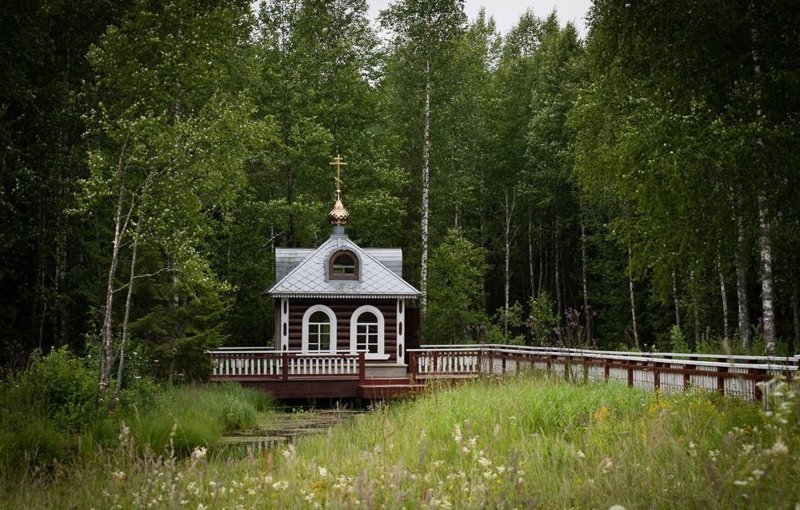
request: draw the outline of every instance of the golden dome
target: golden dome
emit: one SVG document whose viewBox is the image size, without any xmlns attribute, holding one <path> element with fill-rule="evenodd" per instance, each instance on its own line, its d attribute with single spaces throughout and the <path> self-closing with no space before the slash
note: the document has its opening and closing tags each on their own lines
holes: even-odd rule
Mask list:
<svg viewBox="0 0 800 510">
<path fill-rule="evenodd" d="M 345 226 L 349 220 L 350 214 L 346 209 L 343 204 L 338 193 L 337 194 L 337 198 L 335 203 L 328 215 L 329 220 L 332 225 Z"/>
</svg>

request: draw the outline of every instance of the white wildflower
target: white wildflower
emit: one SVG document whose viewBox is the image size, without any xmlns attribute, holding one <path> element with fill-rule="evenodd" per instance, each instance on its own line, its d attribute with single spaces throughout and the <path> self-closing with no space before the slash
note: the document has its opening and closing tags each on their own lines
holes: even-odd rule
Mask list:
<svg viewBox="0 0 800 510">
<path fill-rule="evenodd" d="M 192 463 L 196 463 L 202 460 L 206 457 L 207 449 L 206 447 L 198 447 L 193 450 L 191 457 Z"/>
</svg>

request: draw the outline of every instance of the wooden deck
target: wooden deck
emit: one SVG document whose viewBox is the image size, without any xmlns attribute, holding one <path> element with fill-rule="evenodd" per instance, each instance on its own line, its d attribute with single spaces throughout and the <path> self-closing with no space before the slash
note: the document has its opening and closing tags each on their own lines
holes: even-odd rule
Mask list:
<svg viewBox="0 0 800 510">
<path fill-rule="evenodd" d="M 620 381 L 632 387 L 668 393 L 693 389 L 712 391 L 758 401 L 763 400 L 766 387 L 762 384 L 778 375 L 794 380 L 800 363 L 800 357 L 727 356 L 673 353 L 642 353 L 481 344 L 457 346 L 434 345 L 407 351 L 408 366 L 367 362 L 362 354 L 307 354 L 296 352 L 281 352 L 265 349 L 226 348 L 208 352 L 215 365 L 210 381 L 235 381 L 247 386 L 260 388 L 279 398 L 346 398 L 387 399 L 422 391 L 431 380 L 457 381 L 464 379 L 516 373 L 531 369 L 543 371 L 574 381 Z"/>
</svg>

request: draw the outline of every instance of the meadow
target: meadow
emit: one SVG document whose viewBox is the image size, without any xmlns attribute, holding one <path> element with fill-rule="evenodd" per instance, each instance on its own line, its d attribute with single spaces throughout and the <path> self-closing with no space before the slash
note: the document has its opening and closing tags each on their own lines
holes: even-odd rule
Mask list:
<svg viewBox="0 0 800 510">
<path fill-rule="evenodd" d="M 618 505 L 628 508 L 796 508 L 800 503 L 800 455 L 800 433 L 796 389 L 782 383 L 768 413 L 755 404 L 707 393 L 653 394 L 614 384 L 570 384 L 534 373 L 517 377 L 481 380 L 457 386 L 436 388 L 416 398 L 380 406 L 320 435 L 298 439 L 295 443 L 268 449 L 251 449 L 236 455 L 208 444 L 181 453 L 174 444 L 181 428 L 172 428 L 161 450 L 137 443 L 159 440 L 134 433 L 128 425 L 121 425 L 114 446 L 95 450 L 89 456 L 51 466 L 47 473 L 4 474 L 0 508 L 609 508 Z"/>
</svg>

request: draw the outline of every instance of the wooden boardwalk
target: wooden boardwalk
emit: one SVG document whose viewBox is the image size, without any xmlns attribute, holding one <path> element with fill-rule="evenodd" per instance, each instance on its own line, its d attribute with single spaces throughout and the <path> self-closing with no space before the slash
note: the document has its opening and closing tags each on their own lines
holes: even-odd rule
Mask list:
<svg viewBox="0 0 800 510">
<path fill-rule="evenodd" d="M 517 373 L 527 370 L 538 370 L 576 381 L 618 381 L 633 387 L 665 393 L 698 389 L 759 401 L 764 399 L 764 383 L 779 375 L 791 380 L 795 378 L 800 364 L 800 357 L 731 356 L 673 353 L 644 353 L 483 344 L 473 345 L 431 345 L 407 351 L 408 365 L 383 365 L 366 361 L 363 354 L 312 354 L 261 349 L 227 348 L 209 352 L 214 365 L 211 381 L 235 381 L 248 386 L 259 387 L 279 398 L 353 398 L 380 399 L 391 398 L 422 390 L 432 380 L 455 380 Z"/>
</svg>

